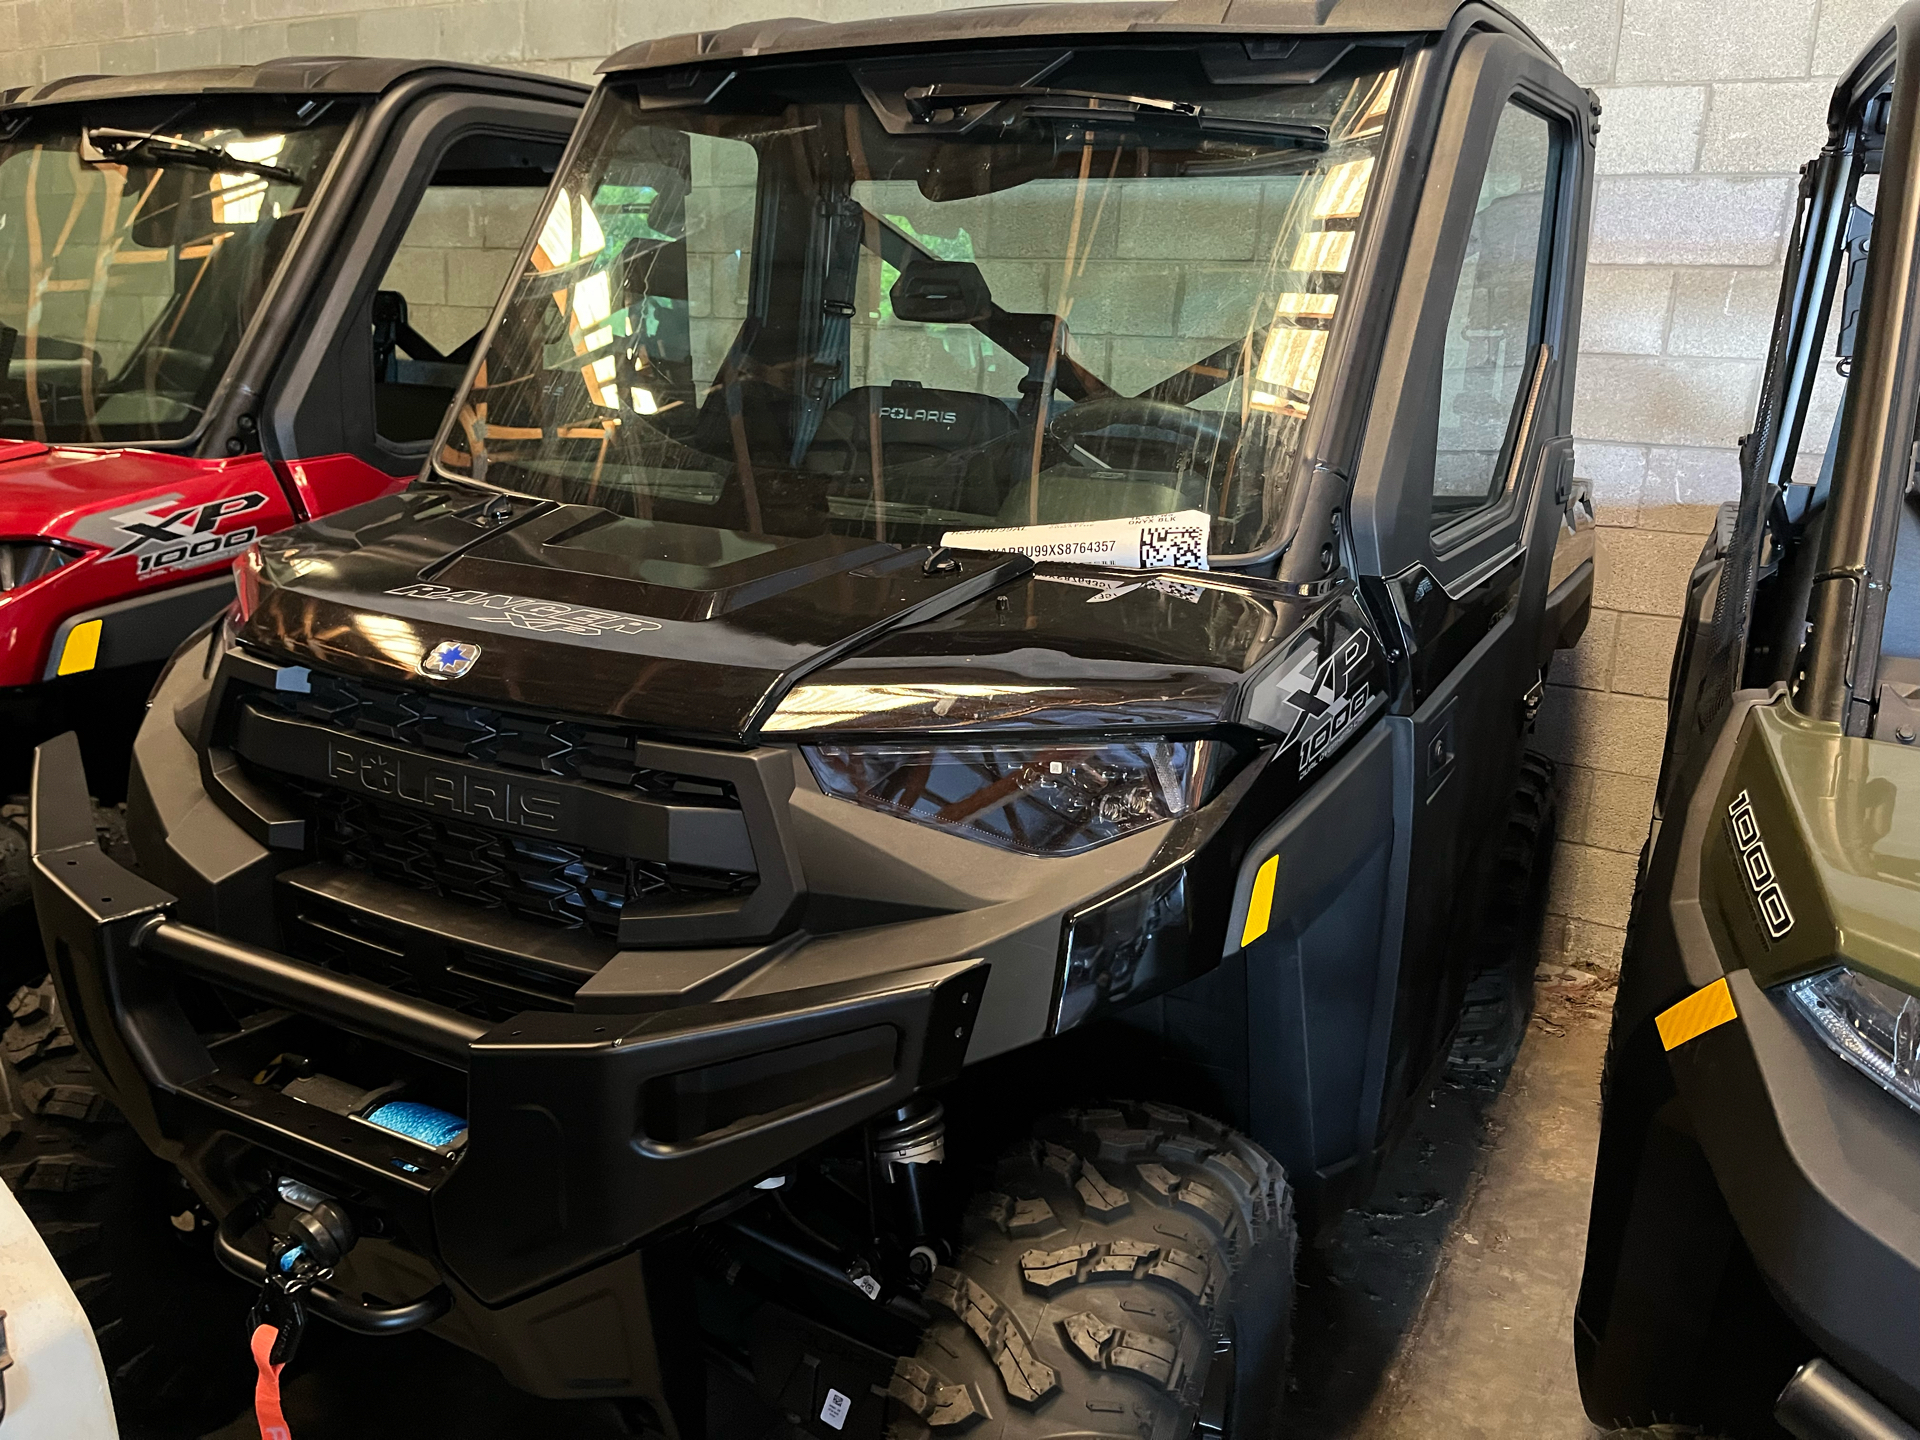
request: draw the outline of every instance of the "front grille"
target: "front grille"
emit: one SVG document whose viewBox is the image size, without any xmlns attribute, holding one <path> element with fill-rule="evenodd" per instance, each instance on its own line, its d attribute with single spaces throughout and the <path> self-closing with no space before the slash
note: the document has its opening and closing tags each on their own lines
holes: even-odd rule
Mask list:
<svg viewBox="0 0 1920 1440">
<path fill-rule="evenodd" d="M 621 916 L 746 895 L 756 888 L 759 876 L 598 851 L 568 840 L 496 830 L 453 815 L 341 789 L 249 761 L 250 771 L 298 795 L 309 820 L 315 858 L 476 908 L 500 911 L 538 923 L 616 939 Z M 506 772 L 562 778 L 649 802 L 740 811 L 739 798 L 732 783 L 642 765 L 639 735 L 616 726 L 534 715 L 339 675 L 309 672 L 307 692 L 246 687 L 238 701 L 339 732 Z"/>
<path fill-rule="evenodd" d="M 418 810 L 404 808 L 297 781 L 287 783 L 308 801 L 318 855 L 322 860 L 475 907 L 501 910 L 523 919 L 615 938 L 623 911 L 653 909 L 740 894 L 756 883 L 752 874 L 702 869 L 600 853 L 580 847 L 504 834 Z"/>
<path fill-rule="evenodd" d="M 581 780 L 682 805 L 708 805 L 739 809 L 734 787 L 724 782 L 649 768 L 636 763 L 636 735 L 619 728 L 524 714 L 351 678 L 313 672 L 306 693 L 282 690 L 250 692 L 250 697 L 299 718 L 345 732 L 412 747 L 428 753 L 498 766 L 508 770 Z"/>
<path fill-rule="evenodd" d="M 568 1010 L 582 976 L 454 942 L 420 947 L 418 934 L 355 911 L 307 898 L 283 896 L 282 928 L 297 955 L 325 967 L 366 979 L 405 995 L 426 999 L 476 1018 L 499 1022 L 530 1009 Z"/>
</svg>

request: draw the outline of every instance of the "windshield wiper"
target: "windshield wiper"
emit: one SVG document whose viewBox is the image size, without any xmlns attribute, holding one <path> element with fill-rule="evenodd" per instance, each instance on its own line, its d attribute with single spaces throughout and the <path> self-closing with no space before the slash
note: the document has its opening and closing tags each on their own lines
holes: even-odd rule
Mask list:
<svg viewBox="0 0 1920 1440">
<path fill-rule="evenodd" d="M 999 87 L 937 83 L 906 88 L 902 97 L 916 121 L 929 125 L 944 115 L 959 120 L 969 108 L 1023 102 L 1023 113 L 1036 117 L 1112 123 L 1160 121 L 1192 126 L 1208 133 L 1230 133 L 1312 149 L 1328 149 L 1331 134 L 1325 126 L 1208 113 L 1196 103 L 1088 90 L 1039 86 Z M 1054 105 L 1052 101 L 1079 102 Z"/>
<path fill-rule="evenodd" d="M 82 127 L 80 133 L 80 158 L 85 164 L 122 163 L 138 151 L 143 159 L 162 166 L 171 162 L 220 172 L 247 173 L 295 185 L 303 183 L 303 177 L 291 170 L 263 162 L 238 157 L 219 147 L 198 142 L 116 127 Z"/>
</svg>

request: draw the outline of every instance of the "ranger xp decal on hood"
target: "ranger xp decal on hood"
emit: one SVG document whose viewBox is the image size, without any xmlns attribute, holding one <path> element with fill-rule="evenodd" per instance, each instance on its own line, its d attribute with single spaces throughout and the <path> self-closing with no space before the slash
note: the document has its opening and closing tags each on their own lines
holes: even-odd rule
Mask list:
<svg viewBox="0 0 1920 1440">
<path fill-rule="evenodd" d="M 562 603 L 479 590 L 456 590 L 429 583 L 418 583 L 388 590 L 389 595 L 437 601 L 462 609 L 461 619 L 474 624 L 504 625 L 533 632 L 597 636 L 605 633 L 631 635 L 660 630 L 661 622 L 621 613 L 567 605 Z"/>
<path fill-rule="evenodd" d="M 231 559 L 259 536 L 256 525 L 230 523 L 261 509 L 268 502 L 265 494 L 251 491 L 182 507 L 180 494 L 164 496 L 141 507 L 106 515 L 90 515 L 73 527 L 74 537 L 114 547 L 106 559 L 134 557 L 137 577 L 143 580 Z"/>
</svg>

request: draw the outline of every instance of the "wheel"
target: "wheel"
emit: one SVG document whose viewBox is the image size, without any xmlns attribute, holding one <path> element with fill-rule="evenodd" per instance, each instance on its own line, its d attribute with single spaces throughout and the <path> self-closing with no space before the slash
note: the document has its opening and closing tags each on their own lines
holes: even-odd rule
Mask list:
<svg viewBox="0 0 1920 1440">
<path fill-rule="evenodd" d="M 1082 401 L 1052 418 L 1046 429 L 1046 446 L 1055 461 L 1063 459 L 1090 436 L 1111 426 L 1155 430 L 1177 441 L 1188 450 L 1230 451 L 1241 429 L 1238 413 L 1203 411 L 1166 401 L 1116 395 Z"/>
<path fill-rule="evenodd" d="M 1677 1432 L 1787 1440 L 1773 1416 L 1773 1404 L 1796 1370 L 1818 1352 L 1778 1302 L 1743 1238 L 1677 1087 L 1651 1013 L 1611 1035 L 1583 1272 L 1575 1309 L 1574 1355 L 1584 1410 L 1601 1427 L 1680 1427 Z"/>
<path fill-rule="evenodd" d="M 1532 1012 L 1535 972 L 1545 916 L 1557 824 L 1554 762 L 1530 750 L 1522 756 L 1520 779 L 1513 798 L 1499 855 L 1484 936 L 1486 962 L 1469 980 L 1448 1064 L 1455 1078 L 1479 1077 L 1506 1070 L 1517 1057 Z"/>
<path fill-rule="evenodd" d="M 49 981 L 17 989 L 8 1006 L 12 1018 L 0 1040 L 0 1173 L 34 1223 L 88 1314 L 107 1371 L 119 1425 L 129 1440 L 198 1436 L 231 1418 L 245 1406 L 251 1369 L 245 1345 L 250 1296 L 244 1287 L 221 1272 L 204 1237 L 190 1234 L 200 1227 L 193 1197 L 170 1166 L 155 1158 L 94 1085 L 90 1067 L 75 1049 Z"/>
<path fill-rule="evenodd" d="M 1040 1122 L 1030 1143 L 1001 1162 L 992 1190 L 975 1197 L 954 1265 L 937 1268 L 923 1298 L 936 1317 L 914 1356 L 900 1359 L 891 1382 L 893 1440 L 966 1433 L 969 1440 L 1037 1440 L 1041 1437 L 1125 1436 L 1129 1440 L 1186 1440 L 1200 1420 L 1231 1434 L 1235 1416 L 1245 1417 L 1244 1436 L 1270 1425 L 1283 1399 L 1297 1237 L 1290 1191 L 1280 1164 L 1252 1141 L 1203 1116 L 1169 1106 L 1147 1104 L 1070 1112 Z"/>
<path fill-rule="evenodd" d="M 32 905 L 30 845 L 26 831 L 25 806 L 9 804 L 0 807 L 0 995 L 9 995 L 18 985 L 35 980 L 46 971 Z"/>
</svg>

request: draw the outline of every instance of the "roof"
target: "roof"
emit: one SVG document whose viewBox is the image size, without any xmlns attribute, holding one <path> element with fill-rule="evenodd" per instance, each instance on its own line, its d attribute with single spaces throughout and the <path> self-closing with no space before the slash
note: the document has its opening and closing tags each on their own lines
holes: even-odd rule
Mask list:
<svg viewBox="0 0 1920 1440">
<path fill-rule="evenodd" d="M 601 73 L 663 68 L 705 61 L 802 52 L 1034 38 L 1221 33 L 1223 38 L 1248 34 L 1409 34 L 1442 31 L 1468 0 L 1105 0 L 1070 0 L 1066 3 L 1002 5 L 842 22 L 785 17 L 639 42 L 617 52 L 599 67 Z M 1533 32 L 1495 5 L 1494 10 L 1551 55 Z"/>
<path fill-rule="evenodd" d="M 512 70 L 439 61 L 328 56 L 324 57 L 289 57 L 254 65 L 217 66 L 135 75 L 76 75 L 0 93 L 0 108 L 173 95 L 231 94 L 376 95 L 414 74 L 433 71 L 480 81 L 530 83 L 585 94 L 587 88 L 573 82 Z"/>
</svg>

